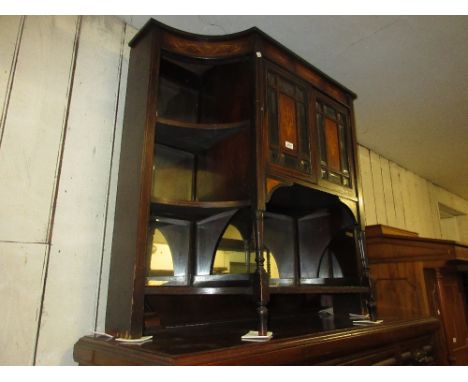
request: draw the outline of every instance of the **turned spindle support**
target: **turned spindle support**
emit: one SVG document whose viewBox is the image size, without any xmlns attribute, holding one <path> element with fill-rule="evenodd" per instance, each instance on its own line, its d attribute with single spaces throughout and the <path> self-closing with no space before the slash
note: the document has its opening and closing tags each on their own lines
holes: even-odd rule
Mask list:
<svg viewBox="0 0 468 382">
<path fill-rule="evenodd" d="M 258 334 L 263 336 L 267 334 L 268 324 L 268 310 L 267 305 L 269 301 L 268 280 L 268 275 L 264 268 L 265 259 L 264 256 L 264 211 L 256 209 L 254 219 L 254 227 L 255 249 L 256 256 L 255 260 L 256 264 L 256 269 L 254 283 L 255 299 L 256 299 L 258 319 Z"/>
</svg>

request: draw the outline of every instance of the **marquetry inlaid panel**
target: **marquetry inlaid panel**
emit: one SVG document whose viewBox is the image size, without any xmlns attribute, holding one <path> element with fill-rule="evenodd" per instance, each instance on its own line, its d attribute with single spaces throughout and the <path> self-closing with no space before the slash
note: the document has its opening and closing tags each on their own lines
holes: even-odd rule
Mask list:
<svg viewBox="0 0 468 382">
<path fill-rule="evenodd" d="M 308 122 L 308 117 L 306 112 L 307 96 L 306 88 L 301 84 L 297 83 L 292 79 L 282 75 L 271 69 L 267 70 L 267 124 L 268 136 L 269 158 L 270 162 L 302 173 L 311 174 L 310 144 Z"/>
<path fill-rule="evenodd" d="M 352 188 L 350 169 L 350 153 L 349 122 L 346 114 L 337 108 L 330 104 L 326 103 L 321 100 L 316 100 L 316 119 L 320 156 L 320 170 L 321 178 L 337 184 Z"/>
</svg>

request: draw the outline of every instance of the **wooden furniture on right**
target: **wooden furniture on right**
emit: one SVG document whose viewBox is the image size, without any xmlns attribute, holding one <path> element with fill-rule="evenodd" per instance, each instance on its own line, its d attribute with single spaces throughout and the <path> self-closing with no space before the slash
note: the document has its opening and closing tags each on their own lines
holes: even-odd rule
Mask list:
<svg viewBox="0 0 468 382">
<path fill-rule="evenodd" d="M 378 318 L 388 319 L 392 318 L 407 319 L 417 316 L 432 316 L 440 318 L 443 330 L 439 332 L 439 340 L 442 351 L 442 359 L 447 364 L 468 365 L 468 323 L 466 285 L 466 265 L 468 261 L 468 246 L 451 241 L 422 238 L 414 233 L 380 225 L 366 227 L 367 249 L 371 276 L 374 286 L 377 314 Z"/>
</svg>

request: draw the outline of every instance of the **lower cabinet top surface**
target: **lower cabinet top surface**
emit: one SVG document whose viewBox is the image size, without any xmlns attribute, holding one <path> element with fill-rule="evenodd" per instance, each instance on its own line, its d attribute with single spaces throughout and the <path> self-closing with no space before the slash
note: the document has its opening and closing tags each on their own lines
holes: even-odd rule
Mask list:
<svg viewBox="0 0 468 382">
<path fill-rule="evenodd" d="M 74 357 L 80 365 L 303 365 L 326 364 L 354 364 L 354 359 L 359 360 L 368 359 L 370 364 L 377 364 L 381 361 L 391 364 L 402 364 L 401 352 L 405 349 L 404 343 L 415 341 L 421 349 L 414 349 L 415 355 L 424 348 L 432 350 L 433 343 L 432 338 L 439 325 L 436 319 L 430 318 L 386 323 L 370 327 L 357 327 L 318 332 L 303 333 L 307 328 L 296 330 L 296 336 L 292 327 L 279 328 L 271 341 L 261 343 L 243 342 L 239 338 L 249 330 L 240 326 L 223 326 L 207 328 L 187 328 L 162 332 L 155 335 L 153 341 L 138 345 L 121 344 L 114 340 L 102 337 L 82 337 L 75 346 Z"/>
</svg>

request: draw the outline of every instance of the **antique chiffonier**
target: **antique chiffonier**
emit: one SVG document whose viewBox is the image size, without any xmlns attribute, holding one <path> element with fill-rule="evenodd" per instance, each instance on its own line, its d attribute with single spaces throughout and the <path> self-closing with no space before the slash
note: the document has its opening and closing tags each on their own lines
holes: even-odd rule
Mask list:
<svg viewBox="0 0 468 382">
<path fill-rule="evenodd" d="M 186 33 L 152 20 L 132 39 L 117 195 L 106 321 L 106 332 L 118 337 L 131 338 L 152 335 L 154 339 L 138 346 L 98 337 L 83 337 L 75 347 L 75 359 L 81 364 L 394 364 L 434 362 L 433 333 L 439 323 L 433 319 L 388 323 L 367 327 L 354 327 L 348 313 L 374 314 L 360 216 L 360 195 L 353 113 L 353 93 L 256 28 L 226 36 L 204 36 Z M 261 343 L 243 342 L 240 337 L 251 329 L 261 336 L 273 335 L 271 340 Z"/>
</svg>

